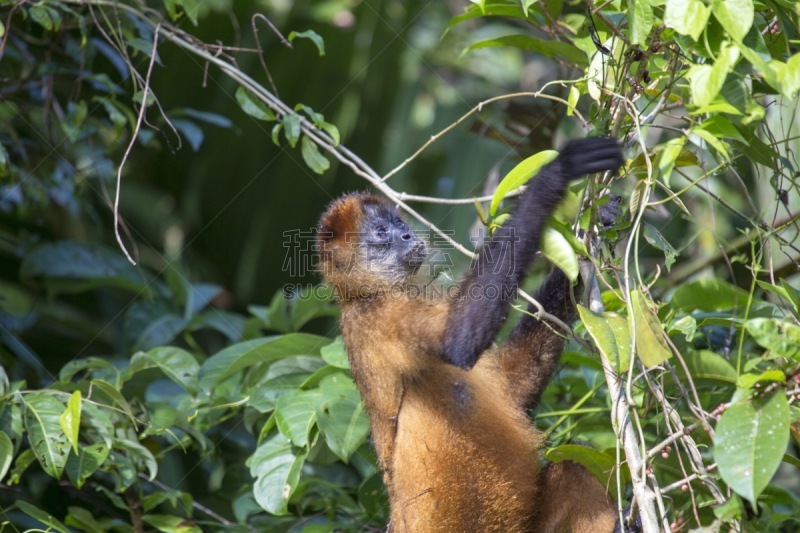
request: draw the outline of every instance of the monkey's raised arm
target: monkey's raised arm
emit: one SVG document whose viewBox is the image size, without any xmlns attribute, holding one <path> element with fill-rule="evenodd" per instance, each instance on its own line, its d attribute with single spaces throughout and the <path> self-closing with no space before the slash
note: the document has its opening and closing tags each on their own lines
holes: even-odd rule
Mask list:
<svg viewBox="0 0 800 533">
<path fill-rule="evenodd" d="M 459 295 L 450 305 L 442 351 L 443 360 L 467 370 L 475 365 L 479 357 L 490 345 L 506 318 L 510 301 L 515 297 L 518 286 L 529 267 L 539 247 L 542 230 L 547 220 L 564 196 L 569 181 L 586 174 L 617 169 L 624 163 L 617 141 L 607 138 L 589 138 L 569 142 L 555 160 L 540 171 L 519 200 L 509 220 L 494 233 L 460 285 Z"/>
</svg>

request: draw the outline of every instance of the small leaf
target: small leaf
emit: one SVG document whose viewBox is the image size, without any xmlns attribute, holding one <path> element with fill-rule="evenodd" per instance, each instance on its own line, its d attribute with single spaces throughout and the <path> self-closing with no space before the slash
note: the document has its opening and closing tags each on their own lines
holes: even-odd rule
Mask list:
<svg viewBox="0 0 800 533">
<path fill-rule="evenodd" d="M 635 342 L 637 354 L 647 368 L 651 368 L 660 364 L 671 357 L 671 353 L 663 337 L 663 330 L 658 318 L 653 312 L 646 297 L 638 290 L 632 290 L 630 295 L 635 331 Z"/>
<path fill-rule="evenodd" d="M 78 454 L 78 443 L 81 414 L 81 391 L 75 390 L 67 402 L 66 408 L 59 418 L 59 424 L 65 435 L 70 442 L 75 453 Z"/>
<path fill-rule="evenodd" d="M 558 156 L 558 152 L 551 150 L 545 150 L 527 158 L 514 167 L 502 180 L 495 191 L 490 206 L 490 214 L 494 217 L 500 204 L 507 194 L 521 186 L 538 173 L 541 168 L 552 161 Z"/>
<path fill-rule="evenodd" d="M 317 33 L 312 30 L 308 30 L 300 32 L 293 31 L 289 33 L 288 38 L 289 42 L 293 42 L 295 38 L 302 38 L 311 40 L 317 48 L 320 56 L 325 56 L 325 49 L 324 40 Z"/>
<path fill-rule="evenodd" d="M 146 514 L 141 518 L 144 522 L 155 528 L 160 532 L 167 533 L 202 533 L 203 530 L 199 527 L 191 520 L 176 516 L 157 514 Z"/>
<path fill-rule="evenodd" d="M 766 400 L 750 400 L 732 405 L 725 410 L 717 425 L 714 452 L 720 474 L 725 482 L 737 493 L 751 502 L 755 506 L 758 497 L 766 487 L 779 466 L 789 443 L 789 428 L 791 420 L 788 404 L 784 392 L 779 390 Z"/>
<path fill-rule="evenodd" d="M 612 366 L 618 374 L 628 371 L 633 348 L 630 335 L 628 322 L 626 318 L 614 313 L 596 313 L 578 304 L 578 312 L 581 320 L 601 353 Z"/>
<path fill-rule="evenodd" d="M 43 1 L 29 8 L 28 13 L 32 19 L 43 28 L 48 31 L 58 31 L 61 25 L 61 17 L 59 12 L 55 9 L 47 5 L 44 5 Z"/>
<path fill-rule="evenodd" d="M 327 364 L 338 368 L 349 369 L 350 367 L 349 361 L 345 349 L 342 337 L 338 336 L 334 341 L 334 342 L 322 348 L 320 352 L 323 359 Z"/>
<path fill-rule="evenodd" d="M 313 171 L 318 174 L 324 173 L 330 166 L 330 162 L 320 152 L 316 144 L 311 139 L 304 135 L 301 140 L 301 152 L 304 160 L 308 166 Z"/>
<path fill-rule="evenodd" d="M 4 431 L 0 431 L 0 483 L 4 480 L 13 461 L 14 449 L 13 444 L 8 436 Z"/>
<path fill-rule="evenodd" d="M 293 149 L 295 147 L 299 139 L 301 131 L 301 123 L 299 115 L 292 113 L 293 114 L 288 114 L 283 117 L 282 121 L 284 128 L 284 134 L 290 145 Z"/>
<path fill-rule="evenodd" d="M 663 149 L 661 152 L 657 163 L 661 178 L 665 185 L 669 187 L 669 179 L 674 168 L 677 160 L 682 151 L 686 141 L 686 136 L 682 136 L 672 139 L 663 144 Z"/>
<path fill-rule="evenodd" d="M 260 100 L 255 97 L 249 90 L 242 86 L 239 86 L 236 91 L 235 97 L 242 110 L 249 115 L 259 120 L 266 121 L 272 121 L 276 120 L 275 114 Z"/>
<path fill-rule="evenodd" d="M 567 116 L 572 116 L 576 107 L 577 107 L 580 96 L 580 90 L 574 85 L 570 85 L 570 88 L 568 98 Z"/>
<path fill-rule="evenodd" d="M 699 350 L 690 352 L 684 356 L 684 361 L 692 379 L 706 379 L 719 381 L 736 384 L 738 377 L 736 370 L 728 360 L 721 356 L 708 350 Z M 680 369 L 683 365 L 675 365 Z"/>
<path fill-rule="evenodd" d="M 671 266 L 675 261 L 677 256 L 679 255 L 676 249 L 666 240 L 662 234 L 651 225 L 647 223 L 644 223 L 644 228 L 643 235 L 645 239 L 650 245 L 664 253 L 665 257 L 665 268 L 669 271 Z"/>
<path fill-rule="evenodd" d="M 758 318 L 749 320 L 745 325 L 748 332 L 755 340 L 759 345 L 770 350 L 776 355 L 794 359 L 800 360 L 800 327 L 787 321 L 783 321 L 774 319 Z"/>
<path fill-rule="evenodd" d="M 579 264 L 577 256 L 572 247 L 565 237 L 559 231 L 548 225 L 542 234 L 541 247 L 542 254 L 554 265 L 560 269 L 571 281 L 575 281 L 579 274 Z"/>
</svg>

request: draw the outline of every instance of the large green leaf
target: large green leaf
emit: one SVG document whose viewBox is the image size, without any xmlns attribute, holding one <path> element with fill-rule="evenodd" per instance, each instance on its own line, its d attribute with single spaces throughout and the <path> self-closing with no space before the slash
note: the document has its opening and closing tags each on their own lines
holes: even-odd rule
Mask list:
<svg viewBox="0 0 800 533">
<path fill-rule="evenodd" d="M 49 513 L 33 505 L 22 499 L 18 499 L 15 504 L 22 512 L 43 524 L 48 526 L 48 530 L 54 530 L 63 533 L 70 533 L 70 530 L 59 520 L 54 517 Z"/>
<path fill-rule="evenodd" d="M 541 249 L 542 253 L 550 262 L 561 270 L 571 281 L 575 281 L 579 274 L 579 265 L 578 258 L 568 240 L 556 229 L 547 225 L 542 235 L 542 240 Z"/>
<path fill-rule="evenodd" d="M 750 400 L 732 405 L 725 410 L 717 425 L 714 454 L 720 474 L 725 482 L 737 493 L 756 505 L 756 500 L 766 487 L 779 466 L 789 443 L 789 427 L 791 420 L 788 404 L 783 390 L 779 390 L 766 400 Z"/>
<path fill-rule="evenodd" d="M 614 471 L 617 466 L 615 457 L 589 447 L 576 444 L 566 444 L 547 450 L 545 456 L 547 460 L 556 463 L 564 461 L 571 461 L 579 464 L 585 468 L 605 486 L 608 486 L 613 483 L 611 476 L 614 476 Z M 629 479 L 629 473 L 627 469 L 623 469 L 622 474 L 623 484 Z"/>
<path fill-rule="evenodd" d="M 678 33 L 691 36 L 696 42 L 706 26 L 712 8 L 707 6 L 700 0 L 667 0 L 665 9 L 664 20 L 666 25 L 675 29 Z"/>
<path fill-rule="evenodd" d="M 469 46 L 464 52 L 465 53 L 483 48 L 507 46 L 535 52 L 554 59 L 563 59 L 576 66 L 583 67 L 588 66 L 588 61 L 586 55 L 579 49 L 572 44 L 551 40 L 547 40 L 541 39 L 527 35 L 511 35 L 507 36 L 499 37 L 479 41 Z"/>
<path fill-rule="evenodd" d="M 740 41 L 746 36 L 752 25 L 754 20 L 754 6 L 752 0 L 712 0 L 713 14 L 722 25 L 730 36 L 736 41 Z"/>
<path fill-rule="evenodd" d="M 632 344 L 627 319 L 615 313 L 596 313 L 578 304 L 578 310 L 581 321 L 584 325 L 600 351 L 613 367 L 617 373 L 628 372 L 632 351 Z"/>
<path fill-rule="evenodd" d="M 758 318 L 747 321 L 746 326 L 747 331 L 756 341 L 760 345 L 772 351 L 774 355 L 778 355 L 789 358 L 800 359 L 800 326 L 789 322 L 773 319 Z"/>
<path fill-rule="evenodd" d="M 109 285 L 149 293 L 145 278 L 141 272 L 127 261 L 122 255 L 100 247 L 90 247 L 71 241 L 60 241 L 37 246 L 26 255 L 20 269 L 20 275 L 24 278 L 43 279 L 52 290 L 59 292 L 81 292 L 102 285 Z"/>
<path fill-rule="evenodd" d="M 649 0 L 629 0 L 628 5 L 628 19 L 629 17 L 628 31 L 630 38 L 632 44 L 639 45 L 644 44 L 651 31 L 654 21 L 654 14 L 651 6 Z"/>
<path fill-rule="evenodd" d="M 707 311 L 729 310 L 737 307 L 742 308 L 746 305 L 748 298 L 747 292 L 719 278 L 707 278 L 680 285 L 673 294 L 670 300 L 670 306 L 675 310 L 689 312 L 696 310 Z"/>
<path fill-rule="evenodd" d="M 87 446 L 82 446 L 78 452 L 70 455 L 66 464 L 66 472 L 69 478 L 76 487 L 80 488 L 84 485 L 85 481 L 101 467 L 106 460 L 109 454 L 109 449 L 104 443 L 99 443 Z"/>
<path fill-rule="evenodd" d="M 650 368 L 658 365 L 670 358 L 671 353 L 663 337 L 663 329 L 657 317 L 653 312 L 646 297 L 638 290 L 633 290 L 630 294 L 635 331 L 635 337 L 636 353 L 646 367 Z"/>
<path fill-rule="evenodd" d="M 315 335 L 299 333 L 293 333 L 285 335 L 266 337 L 247 341 L 233 345 L 219 352 L 205 361 L 200 369 L 200 385 L 203 390 L 210 391 L 214 385 L 238 371 L 256 364 L 269 363 L 291 356 L 302 355 L 314 355 L 319 353 L 320 349 L 330 343 L 331 339 Z"/>
<path fill-rule="evenodd" d="M 23 397 L 25 405 L 24 420 L 30 445 L 43 469 L 49 475 L 57 479 L 61 477 L 69 455 L 70 443 L 68 438 L 61 429 L 59 418 L 65 409 L 65 405 L 52 394 L 40 392 L 34 392 Z"/>
<path fill-rule="evenodd" d="M 692 351 L 684 355 L 684 361 L 693 379 L 705 379 L 721 381 L 733 384 L 736 384 L 738 378 L 737 371 L 729 361 L 723 357 L 709 350 Z M 682 368 L 681 364 L 676 366 Z"/>
<path fill-rule="evenodd" d="M 366 440 L 369 433 L 369 421 L 364 411 L 360 396 L 352 380 L 344 374 L 337 373 L 322 380 L 320 384 L 320 395 L 317 407 L 317 423 L 320 430 L 324 435 L 328 446 L 342 461 L 347 461 L 350 457 Z"/>
<path fill-rule="evenodd" d="M 175 347 L 159 347 L 146 352 L 136 353 L 131 360 L 129 372 L 134 373 L 150 368 L 158 368 L 171 380 L 185 389 L 189 394 L 196 395 L 198 388 L 198 375 L 200 367 L 193 355 L 186 351 Z"/>
<path fill-rule="evenodd" d="M 258 504 L 269 513 L 277 515 L 283 515 L 288 514 L 287 504 L 298 484 L 300 471 L 305 461 L 307 453 L 302 451 L 295 454 L 290 442 L 282 434 L 278 433 L 261 444 L 256 450 L 250 461 L 250 467 L 251 475 L 256 478 L 253 489 L 254 496 Z"/>
<path fill-rule="evenodd" d="M 316 418 L 316 406 L 320 400 L 320 394 L 318 390 L 296 390 L 279 397 L 275 407 L 275 418 L 278 429 L 298 447 L 306 447 L 308 443 L 308 437 Z"/>
</svg>

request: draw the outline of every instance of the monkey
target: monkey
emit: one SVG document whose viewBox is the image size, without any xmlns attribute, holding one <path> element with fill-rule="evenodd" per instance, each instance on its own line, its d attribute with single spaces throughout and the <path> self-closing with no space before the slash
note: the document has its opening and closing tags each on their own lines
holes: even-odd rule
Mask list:
<svg viewBox="0 0 800 533">
<path fill-rule="evenodd" d="M 393 204 L 369 193 L 350 193 L 330 203 L 317 225 L 317 242 L 323 279 L 332 289 L 341 309 L 340 327 L 354 378 L 370 421 L 372 439 L 389 497 L 390 516 L 388 530 L 393 533 L 449 532 L 612 532 L 618 519 L 617 507 L 603 484 L 581 466 L 570 461 L 541 466 L 539 454 L 545 444 L 543 434 L 534 428 L 527 411 L 537 403 L 559 359 L 565 340 L 552 324 L 526 313 L 500 347 L 493 343 L 508 314 L 513 298 L 536 254 L 545 224 L 565 195 L 569 181 L 587 174 L 617 170 L 624 161 L 617 142 L 606 137 L 570 141 L 555 159 L 538 173 L 514 205 L 510 218 L 493 233 L 463 279 L 439 295 L 425 295 L 413 281 L 428 254 L 425 243 L 413 232 Z M 571 281 L 556 267 L 534 294 L 546 312 L 564 322 L 571 322 L 576 313 L 570 297 Z"/>
</svg>

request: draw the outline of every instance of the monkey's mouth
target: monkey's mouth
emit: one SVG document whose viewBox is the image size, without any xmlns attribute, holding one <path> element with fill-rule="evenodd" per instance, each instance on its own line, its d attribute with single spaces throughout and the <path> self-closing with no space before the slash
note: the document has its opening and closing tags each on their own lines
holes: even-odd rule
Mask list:
<svg viewBox="0 0 800 533">
<path fill-rule="evenodd" d="M 424 243 L 418 243 L 411 248 L 406 254 L 404 259 L 407 264 L 411 267 L 416 268 L 422 265 L 425 260 L 427 256 L 427 251 L 426 247 Z"/>
</svg>

